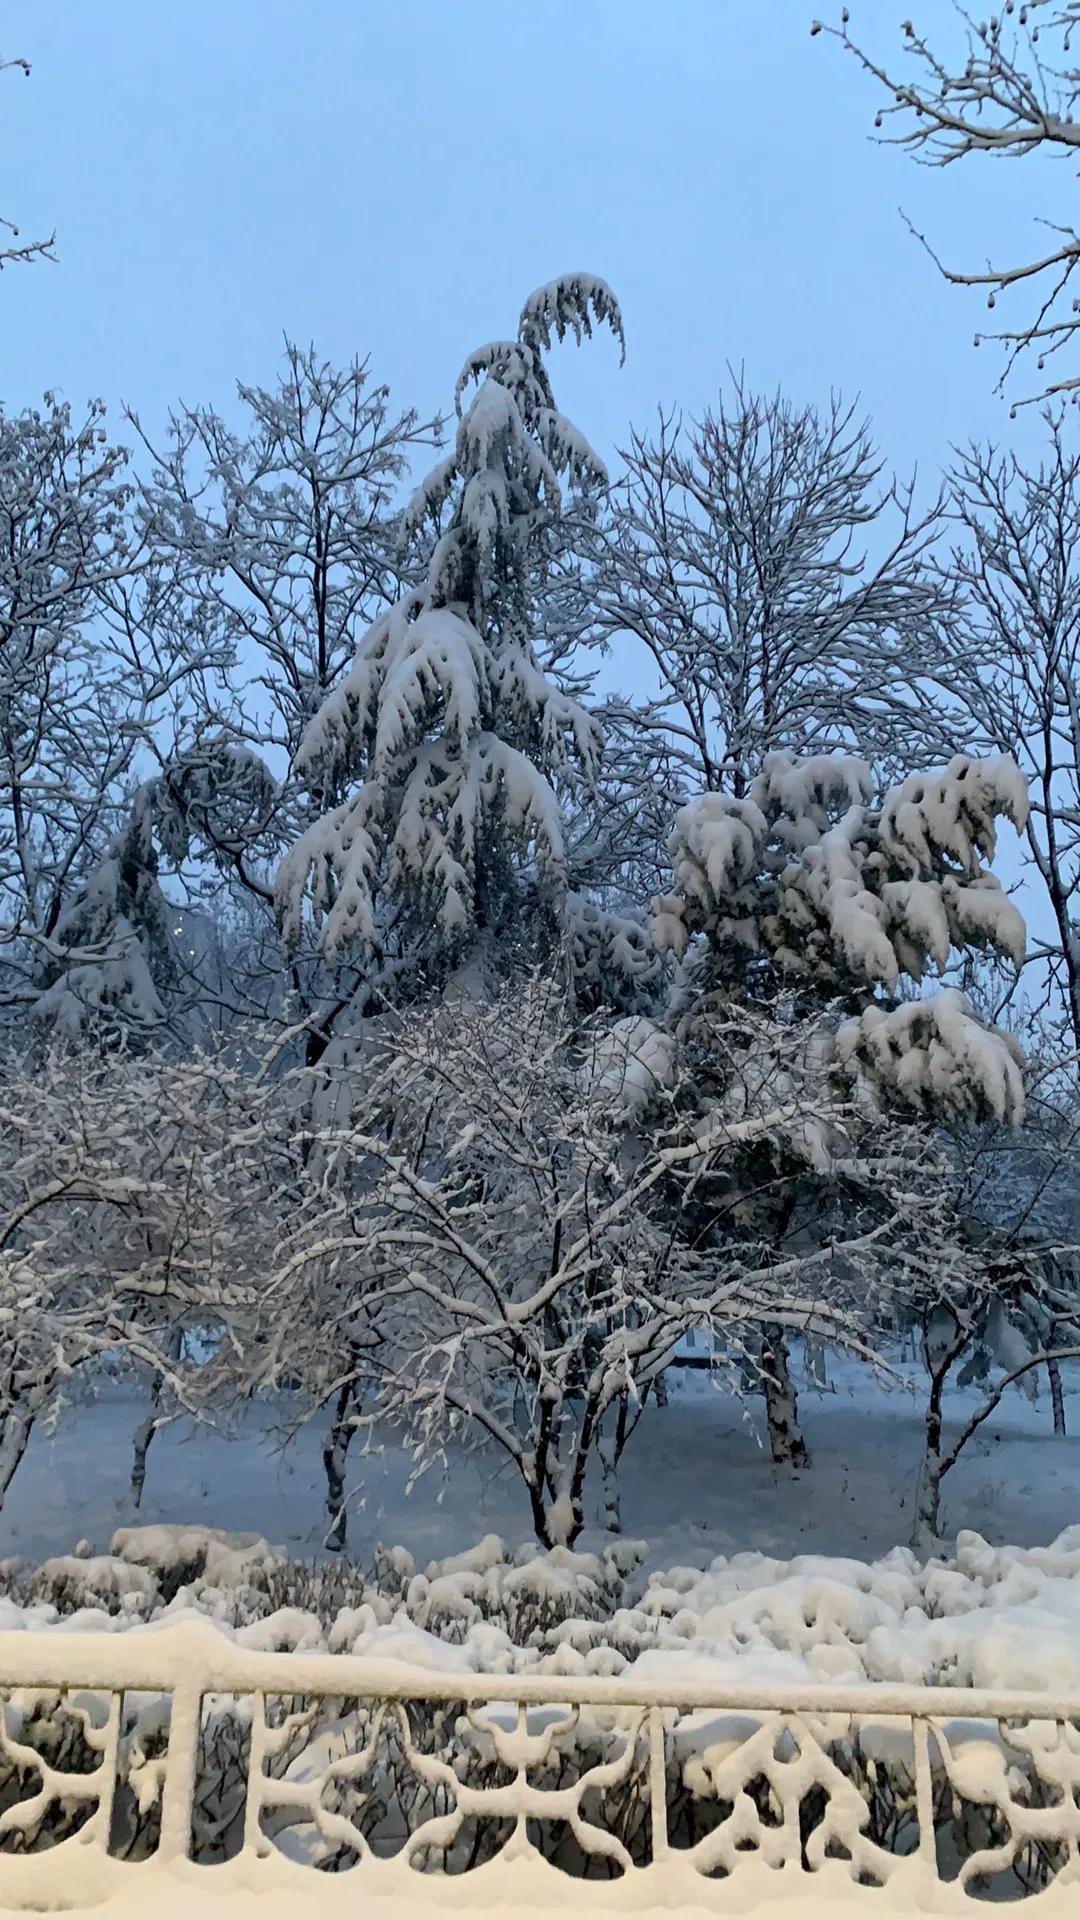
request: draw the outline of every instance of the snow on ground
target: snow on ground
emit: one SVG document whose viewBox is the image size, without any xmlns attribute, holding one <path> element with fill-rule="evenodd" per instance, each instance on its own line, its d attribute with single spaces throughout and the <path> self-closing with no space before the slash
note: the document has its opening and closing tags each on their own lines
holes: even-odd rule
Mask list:
<svg viewBox="0 0 1080 1920">
<path fill-rule="evenodd" d="M 87 1909 L 64 1909 L 69 1920 L 143 1920 L 151 1903 L 156 1920 L 190 1920 L 194 1910 L 200 1920 L 336 1920 L 362 1913 L 367 1920 L 430 1920 L 432 1914 L 488 1915 L 499 1920 L 530 1920 L 531 1916 L 558 1910 L 547 1885 L 535 1902 L 477 1906 L 456 1887 L 448 1899 L 445 1882 L 435 1895 L 429 1887 L 411 1898 L 395 1893 L 384 1899 L 355 1891 L 344 1875 L 340 1886 L 329 1885 L 324 1877 L 317 1892 L 289 1890 L 218 1891 L 163 1874 L 103 1904 Z M 809 1888 L 773 1898 L 751 1911 L 767 1913 L 776 1920 L 829 1920 L 838 1903 L 890 1920 L 919 1911 L 876 1890 L 868 1903 L 864 1888 L 831 1886 L 826 1895 Z M 575 1900 L 576 1910 L 631 1913 L 641 1920 L 714 1920 L 717 1912 L 747 1912 L 746 1906 L 734 1903 L 725 1885 L 724 1899 L 709 1906 L 665 1903 L 663 1907 L 595 1900 L 596 1886 L 590 1883 L 588 1905 Z M 1060 1905 L 1056 1890 L 1042 1896 L 1040 1911 L 1065 1911 L 1068 1895 Z M 0 1908 L 0 1920 L 8 1920 L 8 1910 Z"/>
<path fill-rule="evenodd" d="M 650 1543 L 649 1565 L 704 1565 L 715 1554 L 754 1549 L 785 1558 L 803 1552 L 873 1558 L 910 1539 L 921 1444 L 921 1400 L 898 1389 L 884 1391 L 858 1363 L 831 1361 L 828 1391 L 801 1387 L 800 1404 L 814 1466 L 798 1475 L 772 1467 L 760 1418 L 711 1386 L 704 1373 L 684 1375 L 667 1408 L 649 1410 L 626 1457 L 622 1474 L 624 1531 Z M 309 1425 L 283 1450 L 272 1410 L 254 1409 L 235 1437 L 177 1422 L 154 1439 L 140 1522 L 179 1521 L 261 1534 L 303 1559 L 320 1553 L 323 1528 L 322 1423 Z M 104 1550 L 115 1528 L 136 1519 L 128 1491 L 132 1435 L 146 1409 L 136 1396 L 113 1385 L 95 1402 L 70 1410 L 51 1433 L 37 1433 L 0 1515 L 0 1556 L 17 1555 L 36 1561 L 70 1550 L 83 1537 Z M 948 1534 L 971 1527 L 993 1542 L 1043 1545 L 1080 1520 L 1080 1368 L 1066 1380 L 1069 1425 L 1076 1437 L 1054 1438 L 1045 1386 L 1033 1406 L 1015 1389 L 972 1441 L 945 1484 L 944 1523 Z M 404 1545 L 420 1564 L 493 1532 L 517 1542 L 530 1534 L 521 1486 L 491 1455 L 453 1456 L 448 1474 L 429 1473 L 410 1487 L 414 1463 L 391 1433 L 375 1447 L 350 1459 L 355 1494 L 349 1524 L 349 1556 L 365 1561 L 376 1543 Z M 950 1396 L 950 1430 L 980 1402 L 977 1390 Z"/>
</svg>

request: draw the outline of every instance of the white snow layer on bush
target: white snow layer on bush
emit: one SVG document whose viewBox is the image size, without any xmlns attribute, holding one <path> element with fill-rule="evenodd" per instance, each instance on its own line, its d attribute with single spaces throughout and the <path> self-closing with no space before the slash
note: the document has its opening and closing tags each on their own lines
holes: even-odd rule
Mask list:
<svg viewBox="0 0 1080 1920">
<path fill-rule="evenodd" d="M 716 1556 L 705 1570 L 677 1567 L 641 1578 L 642 1543 L 617 1542 L 597 1554 L 526 1547 L 512 1554 L 495 1535 L 419 1574 L 402 1548 L 380 1553 L 373 1578 L 355 1577 L 355 1603 L 323 1615 L 302 1604 L 272 1608 L 266 1577 L 273 1572 L 275 1590 L 289 1591 L 285 1557 L 254 1536 L 228 1536 L 201 1528 L 127 1528 L 115 1535 L 111 1555 L 54 1558 L 32 1575 L 5 1575 L 21 1597 L 0 1598 L 0 1630 L 154 1630 L 196 1612 L 249 1648 L 319 1648 L 400 1660 L 423 1669 L 663 1677 L 677 1700 L 680 1679 L 751 1682 L 926 1683 L 1063 1692 L 1080 1691 L 1080 1525 L 1042 1548 L 993 1547 L 972 1531 L 959 1534 L 954 1558 L 920 1562 L 902 1547 L 873 1563 L 814 1555 L 781 1561 L 758 1552 Z M 202 1570 L 166 1604 L 153 1575 L 202 1562 Z M 296 1568 L 293 1588 L 302 1595 L 305 1569 Z"/>
</svg>

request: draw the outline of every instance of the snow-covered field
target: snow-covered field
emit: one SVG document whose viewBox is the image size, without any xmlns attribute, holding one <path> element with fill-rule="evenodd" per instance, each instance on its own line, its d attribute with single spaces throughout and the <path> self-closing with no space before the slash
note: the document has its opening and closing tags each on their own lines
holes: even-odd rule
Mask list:
<svg viewBox="0 0 1080 1920">
<path fill-rule="evenodd" d="M 921 1445 L 922 1401 L 918 1390 L 884 1389 L 858 1363 L 830 1361 L 829 1388 L 823 1392 L 802 1381 L 799 1404 L 814 1464 L 798 1475 L 772 1465 L 756 1404 L 749 1412 L 698 1373 L 683 1375 L 668 1407 L 652 1410 L 627 1454 L 622 1473 L 624 1532 L 649 1543 L 649 1565 L 704 1565 L 713 1555 L 754 1549 L 786 1558 L 803 1552 L 874 1558 L 910 1540 Z M 322 1424 L 311 1424 L 287 1447 L 280 1444 L 280 1418 L 263 1407 L 233 1436 L 179 1423 L 160 1432 L 152 1448 L 140 1520 L 190 1523 L 258 1532 L 301 1559 L 321 1554 L 323 1519 Z M 138 1399 L 114 1387 L 35 1437 L 0 1517 L 0 1555 L 38 1560 L 71 1550 L 81 1538 L 104 1550 L 114 1529 L 135 1518 L 128 1489 L 132 1436 L 146 1409 Z M 948 1535 L 971 1527 L 996 1544 L 1043 1545 L 1080 1520 L 1080 1368 L 1065 1379 L 1070 1438 L 1054 1438 L 1045 1384 L 1034 1405 L 1014 1389 L 971 1442 L 945 1483 L 944 1522 Z M 429 1473 L 412 1484 L 413 1462 L 389 1432 L 350 1460 L 349 1555 L 365 1561 L 376 1543 L 404 1545 L 419 1563 L 455 1552 L 490 1531 L 517 1543 L 529 1537 L 528 1512 L 519 1484 L 488 1455 L 454 1456 L 447 1474 Z M 976 1390 L 952 1393 L 948 1402 L 950 1431 L 980 1403 Z"/>
</svg>

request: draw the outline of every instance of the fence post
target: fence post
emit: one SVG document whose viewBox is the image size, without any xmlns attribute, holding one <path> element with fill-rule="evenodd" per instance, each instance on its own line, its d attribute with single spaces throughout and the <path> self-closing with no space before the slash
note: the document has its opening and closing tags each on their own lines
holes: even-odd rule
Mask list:
<svg viewBox="0 0 1080 1920">
<path fill-rule="evenodd" d="M 649 1748 L 650 1807 L 653 1863 L 667 1859 L 670 1850 L 667 1820 L 667 1787 L 664 1716 L 661 1708 L 654 1706 L 649 1709 L 648 1722 Z"/>
<path fill-rule="evenodd" d="M 933 1799 L 933 1784 L 929 1740 L 929 1728 L 926 1719 L 913 1715 L 912 1724 L 918 1832 L 918 1852 L 924 1884 L 929 1888 L 939 1881 Z"/>
<path fill-rule="evenodd" d="M 201 1724 L 202 1688 L 200 1680 L 188 1678 L 178 1681 L 172 1695 L 161 1818 L 158 1858 L 166 1864 L 187 1857 L 191 1849 L 192 1810 Z"/>
</svg>

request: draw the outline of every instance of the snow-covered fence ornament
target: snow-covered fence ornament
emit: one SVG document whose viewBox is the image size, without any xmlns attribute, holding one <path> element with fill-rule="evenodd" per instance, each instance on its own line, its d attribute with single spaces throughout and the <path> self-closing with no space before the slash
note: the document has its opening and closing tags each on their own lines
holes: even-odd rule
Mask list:
<svg viewBox="0 0 1080 1920">
<path fill-rule="evenodd" d="M 1080 1872 L 1080 1699 L 945 1687 L 737 1683 L 668 1670 L 657 1678 L 470 1673 L 355 1655 L 244 1649 L 207 1623 L 185 1621 L 124 1633 L 0 1632 L 0 1903 L 7 1910 L 85 1908 L 126 1890 L 151 1896 L 318 1889 L 321 1912 L 355 1911 L 356 1892 L 442 1907 L 471 1908 L 459 1876 L 475 1881 L 477 1907 L 547 1908 L 572 1888 L 575 1910 L 638 1911 L 646 1907 L 745 1910 L 762 1898 L 857 1897 L 864 1910 L 964 1912 L 973 1898 L 1019 1898 L 1038 1891 L 1040 1911 L 1074 1911 Z M 246 1734 L 235 1803 L 206 1778 L 206 1726 L 228 1711 Z M 152 1847 L 130 1848 L 123 1806 L 134 1799 L 157 1812 Z M 81 1729 L 82 1750 L 58 1749 L 47 1738 L 66 1718 Z M 167 1746 L 149 1760 L 147 1733 L 168 1723 Z"/>
</svg>

